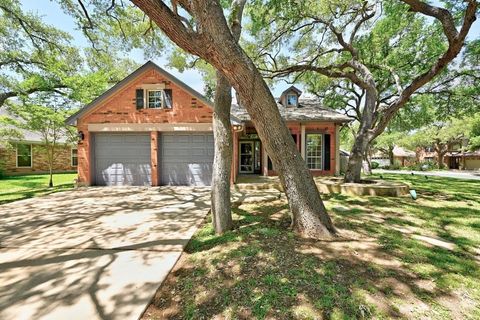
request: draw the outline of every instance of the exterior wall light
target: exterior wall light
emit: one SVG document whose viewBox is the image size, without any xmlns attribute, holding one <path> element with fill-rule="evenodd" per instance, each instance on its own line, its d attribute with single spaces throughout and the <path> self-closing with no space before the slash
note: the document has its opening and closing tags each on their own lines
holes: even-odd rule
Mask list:
<svg viewBox="0 0 480 320">
<path fill-rule="evenodd" d="M 243 131 L 243 125 L 233 125 L 233 129 L 235 132 L 239 132 Z"/>
<path fill-rule="evenodd" d="M 83 131 L 79 131 L 78 134 L 78 139 L 79 141 L 83 141 L 84 139 L 84 135 Z"/>
</svg>

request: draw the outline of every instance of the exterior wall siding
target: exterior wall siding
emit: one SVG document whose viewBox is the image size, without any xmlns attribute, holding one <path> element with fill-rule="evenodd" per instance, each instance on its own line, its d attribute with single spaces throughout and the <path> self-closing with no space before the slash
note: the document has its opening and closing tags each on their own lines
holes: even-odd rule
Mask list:
<svg viewBox="0 0 480 320">
<path fill-rule="evenodd" d="M 137 123 L 212 123 L 212 118 L 213 110 L 210 106 L 206 105 L 198 99 L 154 69 L 149 69 L 140 75 L 84 116 L 78 119 L 77 124 L 78 131 L 82 131 L 84 135 L 84 139 L 78 143 L 78 161 L 79 183 L 83 184 L 90 185 L 92 181 L 91 151 L 93 147 L 92 133 L 88 131 L 88 124 L 103 124 L 110 123 L 114 124 Z M 149 84 L 163 84 L 166 89 L 172 89 L 173 105 L 171 109 L 136 109 L 135 90 Z M 158 166 L 157 145 L 152 150 L 152 185 L 158 185 Z M 152 141 L 152 145 L 158 141 L 158 133 L 152 131 L 151 135 Z"/>
<path fill-rule="evenodd" d="M 7 150 L 3 149 L 0 151 L 0 155 L 5 165 L 5 173 L 13 175 L 18 174 L 42 173 L 49 172 L 48 161 L 44 146 L 40 144 L 32 144 L 32 167 L 17 167 L 16 156 L 16 151 L 15 147 L 11 150 Z M 56 172 L 69 172 L 78 170 L 76 166 L 72 166 L 71 159 L 71 146 L 63 145 L 57 147 L 57 153 L 53 169 Z"/>
</svg>

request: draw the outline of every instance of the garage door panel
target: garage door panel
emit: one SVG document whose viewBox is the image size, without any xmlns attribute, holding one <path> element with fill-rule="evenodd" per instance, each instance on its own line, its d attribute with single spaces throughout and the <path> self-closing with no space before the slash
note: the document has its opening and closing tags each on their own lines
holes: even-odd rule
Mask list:
<svg viewBox="0 0 480 320">
<path fill-rule="evenodd" d="M 209 186 L 211 181 L 213 162 L 213 138 L 212 134 L 206 133 L 167 133 L 161 135 L 160 144 L 161 155 L 160 156 L 161 166 L 160 171 L 161 179 L 161 183 L 165 185 L 180 185 Z"/>
<path fill-rule="evenodd" d="M 97 185 L 141 185 L 151 185 L 150 135 L 146 134 L 112 134 L 102 133 L 95 135 L 95 149 L 94 153 L 95 161 L 95 181 Z"/>
</svg>

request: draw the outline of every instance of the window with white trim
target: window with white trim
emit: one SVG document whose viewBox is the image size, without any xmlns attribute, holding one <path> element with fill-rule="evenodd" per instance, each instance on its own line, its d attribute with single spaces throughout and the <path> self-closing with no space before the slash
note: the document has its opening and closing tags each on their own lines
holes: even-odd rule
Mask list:
<svg viewBox="0 0 480 320">
<path fill-rule="evenodd" d="M 71 151 L 71 166 L 75 167 L 78 166 L 78 149 L 74 148 L 72 148 Z"/>
<path fill-rule="evenodd" d="M 148 108 L 163 108 L 164 102 L 164 97 L 163 90 L 148 90 L 147 93 L 147 104 Z"/>
<path fill-rule="evenodd" d="M 16 150 L 17 163 L 17 167 L 32 167 L 32 145 L 28 144 L 18 144 Z"/>
<path fill-rule="evenodd" d="M 309 169 L 322 170 L 322 162 L 323 134 L 319 133 L 306 133 L 306 146 L 305 151 L 306 153 L 305 158 L 307 165 Z"/>
</svg>

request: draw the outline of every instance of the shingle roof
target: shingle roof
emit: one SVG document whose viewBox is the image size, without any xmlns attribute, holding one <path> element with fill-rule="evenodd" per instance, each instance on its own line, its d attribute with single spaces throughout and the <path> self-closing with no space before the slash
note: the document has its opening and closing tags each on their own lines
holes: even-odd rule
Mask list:
<svg viewBox="0 0 480 320">
<path fill-rule="evenodd" d="M 23 139 L 19 140 L 22 142 L 36 143 L 40 143 L 43 142 L 43 137 L 37 132 L 30 131 L 25 129 L 17 128 L 18 131 L 23 135 Z M 0 107 L 0 116 L 2 116 L 12 118 L 16 118 L 16 117 L 9 113 L 9 112 L 6 107 Z M 67 143 L 68 140 L 66 136 L 61 136 L 57 142 L 58 143 Z M 18 140 L 14 140 L 12 142 L 16 141 Z M 3 126 L 5 125 L 0 125 Z"/>
<path fill-rule="evenodd" d="M 285 107 L 281 104 L 277 103 L 281 116 L 287 121 L 327 121 L 340 122 L 342 123 L 351 121 L 351 118 L 331 109 L 323 107 L 319 99 L 313 98 L 299 98 L 299 107 Z M 238 104 L 232 104 L 232 115 L 243 121 L 249 121 L 250 117 L 244 107 Z"/>
</svg>

